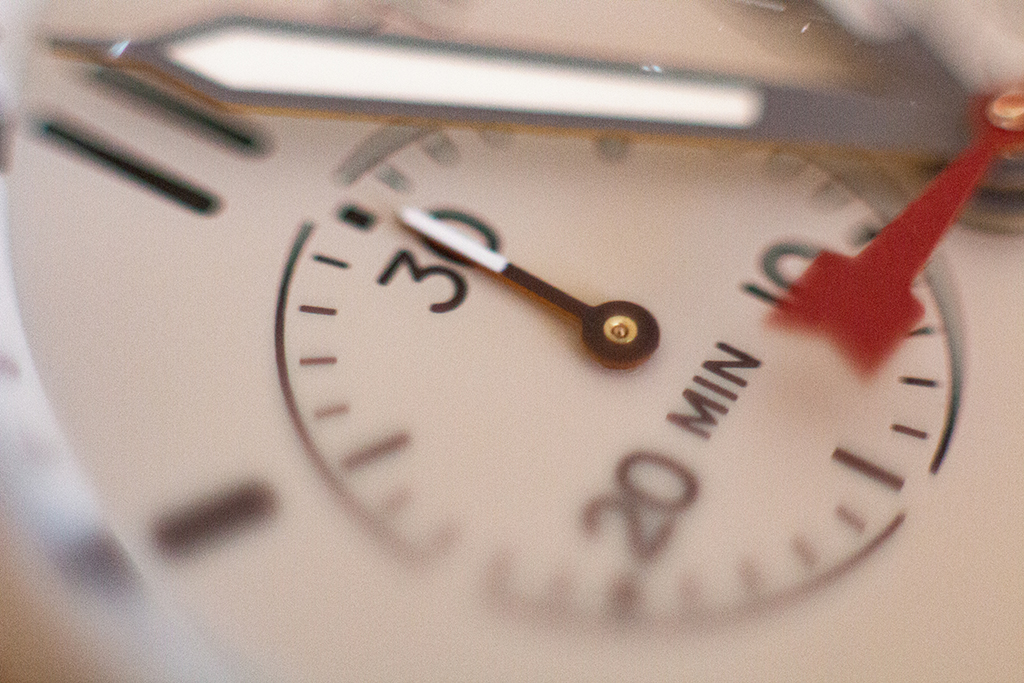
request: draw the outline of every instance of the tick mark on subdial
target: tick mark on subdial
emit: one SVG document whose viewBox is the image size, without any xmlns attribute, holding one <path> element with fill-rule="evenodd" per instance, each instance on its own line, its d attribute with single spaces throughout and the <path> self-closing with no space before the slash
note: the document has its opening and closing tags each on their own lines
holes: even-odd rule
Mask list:
<svg viewBox="0 0 1024 683">
<path fill-rule="evenodd" d="M 918 439 L 927 439 L 928 436 L 927 432 L 899 424 L 891 424 L 891 431 Z"/>
<path fill-rule="evenodd" d="M 801 563 L 803 567 L 809 570 L 814 569 L 818 563 L 818 554 L 812 543 L 805 537 L 801 535 L 795 535 L 790 542 L 790 547 Z"/>
<path fill-rule="evenodd" d="M 391 517 L 398 515 L 399 513 L 408 508 L 412 500 L 412 493 L 410 489 L 402 487 L 394 490 L 387 495 L 381 502 L 379 508 L 381 513 L 386 516 Z"/>
<path fill-rule="evenodd" d="M 407 176 L 396 168 L 390 165 L 384 165 L 378 169 L 375 175 L 376 179 L 398 193 L 406 194 L 412 192 L 412 182 Z"/>
<path fill-rule="evenodd" d="M 903 477 L 889 471 L 861 457 L 840 448 L 836 448 L 831 456 L 833 460 L 866 477 L 895 491 L 901 490 L 904 483 Z"/>
<path fill-rule="evenodd" d="M 259 481 L 251 481 L 225 488 L 208 496 L 184 504 L 158 517 L 154 524 L 152 533 L 155 544 L 162 553 L 171 556 L 181 556 L 218 541 L 222 541 L 273 517 L 278 509 L 277 497 L 269 485 Z"/>
<path fill-rule="evenodd" d="M 643 603 L 643 590 L 639 580 L 635 575 L 630 574 L 615 578 L 608 587 L 608 609 L 612 618 L 622 621 L 627 621 L 637 618 L 642 611 Z"/>
<path fill-rule="evenodd" d="M 310 305 L 302 305 L 299 307 L 300 312 L 317 315 L 334 316 L 337 314 L 337 309 L 333 308 Z"/>
<path fill-rule="evenodd" d="M 371 212 L 352 204 L 348 204 L 339 208 L 337 214 L 339 220 L 359 230 L 366 231 L 370 230 L 376 222 L 376 216 Z"/>
<path fill-rule="evenodd" d="M 343 457 L 341 463 L 343 469 L 350 472 L 363 468 L 396 453 L 408 445 L 411 439 L 409 433 L 404 431 L 394 433 L 366 446 L 360 448 Z"/>
<path fill-rule="evenodd" d="M 340 269 L 345 269 L 349 268 L 349 263 L 320 254 L 316 254 L 312 257 L 314 261 Z"/>
<path fill-rule="evenodd" d="M 385 126 L 361 142 L 348 156 L 335 173 L 337 180 L 347 186 L 352 185 L 368 172 L 384 162 L 388 157 L 431 132 L 428 128 L 408 126 Z"/>
<path fill-rule="evenodd" d="M 329 404 L 316 409 L 314 412 L 314 418 L 319 420 L 342 416 L 348 413 L 350 408 L 348 404 L 340 403 L 336 404 Z"/>
<path fill-rule="evenodd" d="M 300 358 L 299 362 L 300 366 L 326 366 L 335 365 L 337 362 L 337 357 L 331 356 L 319 356 L 315 357 L 306 357 Z"/>
<path fill-rule="evenodd" d="M 866 522 L 862 517 L 845 506 L 841 504 L 835 508 L 836 517 L 846 526 L 855 531 L 858 535 L 863 534 L 867 526 Z"/>
<path fill-rule="evenodd" d="M 753 296 L 762 301 L 773 306 L 778 306 L 780 302 L 778 297 L 771 294 L 762 288 L 752 283 L 747 283 L 742 286 L 742 291 Z"/>
<path fill-rule="evenodd" d="M 443 167 L 452 167 L 458 164 L 460 160 L 460 154 L 457 146 L 445 133 L 438 131 L 427 136 L 420 141 L 419 145 L 423 152 L 436 163 Z"/>
<path fill-rule="evenodd" d="M 907 376 L 899 377 L 900 382 L 907 385 L 930 388 L 934 388 L 938 386 L 938 382 L 936 380 L 930 379 Z"/>
</svg>

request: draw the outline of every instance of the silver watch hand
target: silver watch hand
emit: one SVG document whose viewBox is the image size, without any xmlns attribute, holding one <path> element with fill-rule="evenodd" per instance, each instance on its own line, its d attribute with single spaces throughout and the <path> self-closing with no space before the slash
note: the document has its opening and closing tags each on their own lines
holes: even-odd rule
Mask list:
<svg viewBox="0 0 1024 683">
<path fill-rule="evenodd" d="M 369 36 L 339 29 L 247 19 L 227 19 L 195 26 L 154 40 L 108 42 L 59 39 L 52 42 L 56 50 L 116 67 L 147 71 L 225 106 L 287 112 L 359 114 L 409 120 L 583 128 L 651 134 L 680 135 L 894 150 L 934 157 L 951 156 L 964 142 L 962 127 L 963 93 L 950 77 L 936 78 L 934 64 L 908 69 L 908 76 L 883 85 L 875 95 L 847 90 L 786 87 L 710 74 L 567 58 L 558 56 L 389 36 Z M 944 86 L 923 91 L 924 84 L 938 81 Z M 920 70 L 928 70 L 929 78 L 912 78 Z"/>
</svg>

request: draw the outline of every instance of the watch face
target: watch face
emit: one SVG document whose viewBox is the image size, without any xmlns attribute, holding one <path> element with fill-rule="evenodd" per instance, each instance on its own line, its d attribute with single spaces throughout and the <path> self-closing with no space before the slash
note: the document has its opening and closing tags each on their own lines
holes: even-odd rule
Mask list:
<svg viewBox="0 0 1024 683">
<path fill-rule="evenodd" d="M 647 72 L 696 70 L 779 92 L 883 90 L 900 63 L 877 67 L 839 21 L 808 3 L 791 3 L 785 22 L 743 3 L 654 4 L 643 14 L 601 4 L 583 18 L 571 3 L 254 4 L 79 2 L 50 6 L 38 34 L 66 41 L 103 40 L 105 65 L 71 59 L 41 43 L 33 51 L 8 173 L 10 261 L 28 352 L 0 356 L 4 396 L 13 406 L 37 373 L 47 402 L 6 419 L 20 462 L 32 460 L 27 444 L 40 433 L 81 472 L 89 492 L 47 499 L 68 520 L 78 497 L 96 519 L 88 544 L 46 541 L 112 600 L 204 644 L 170 675 L 308 680 L 823 680 L 876 678 L 1010 680 L 1020 677 L 1019 636 L 1024 617 L 1021 428 L 1022 243 L 1018 236 L 956 229 L 909 286 L 922 311 L 884 360 L 866 372 L 828 338 L 777 323 L 791 287 L 822 251 L 856 256 L 892 219 L 891 196 L 913 185 L 909 164 L 863 166 L 861 152 L 822 155 L 799 147 L 589 127 L 576 119 L 551 126 L 488 115 L 473 122 L 395 118 L 393 102 L 371 112 L 233 110 L 175 76 L 118 65 L 138 38 L 169 48 L 230 11 L 296 44 L 308 38 L 486 56 L 494 80 L 501 63 L 535 59 L 556 67 L 631 64 Z M 287 88 L 312 88 L 317 71 L 284 68 Z M 150 651 L 178 641 L 153 637 Z"/>
</svg>

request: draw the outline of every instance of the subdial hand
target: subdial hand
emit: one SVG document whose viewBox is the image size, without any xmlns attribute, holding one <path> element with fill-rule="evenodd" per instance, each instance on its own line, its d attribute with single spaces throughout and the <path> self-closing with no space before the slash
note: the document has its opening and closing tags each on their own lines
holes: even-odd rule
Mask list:
<svg viewBox="0 0 1024 683">
<path fill-rule="evenodd" d="M 607 367 L 621 369 L 634 367 L 646 361 L 658 347 L 660 334 L 657 322 L 651 313 L 636 303 L 625 301 L 611 301 L 595 306 L 588 305 L 511 263 L 506 257 L 479 244 L 443 222 L 418 209 L 406 207 L 400 213 L 400 218 L 405 225 L 428 239 L 444 246 L 475 264 L 524 289 L 580 321 L 584 344 L 598 362 Z"/>
<path fill-rule="evenodd" d="M 772 320 L 785 325 L 819 332 L 832 340 L 863 375 L 870 375 L 893 353 L 923 314 L 924 308 L 911 292 L 911 285 L 981 180 L 992 161 L 1001 153 L 1024 144 L 1024 91 L 1014 89 L 989 100 L 983 114 L 978 119 L 974 141 L 932 181 L 921 195 L 890 223 L 854 258 L 826 251 L 821 252 L 804 273 L 793 285 L 772 316 Z"/>
</svg>

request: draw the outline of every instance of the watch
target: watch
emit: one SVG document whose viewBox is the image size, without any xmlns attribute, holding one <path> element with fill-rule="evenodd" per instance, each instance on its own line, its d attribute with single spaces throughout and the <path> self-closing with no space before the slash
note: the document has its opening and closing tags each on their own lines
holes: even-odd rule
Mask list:
<svg viewBox="0 0 1024 683">
<path fill-rule="evenodd" d="M 958 8 L 859 2 L 650 2 L 643 11 L 613 3 L 512 2 L 126 3 L 120 0 L 66 1 L 7 9 L 3 125 L 4 276 L 0 288 L 0 526 L 5 542 L 1 675 L 12 680 L 980 680 L 1019 680 L 1024 609 L 1021 391 L 1024 318 L 1020 118 L 1020 14 L 1009 2 Z M 968 61 L 950 37 L 950 22 L 1000 49 Z"/>
</svg>

